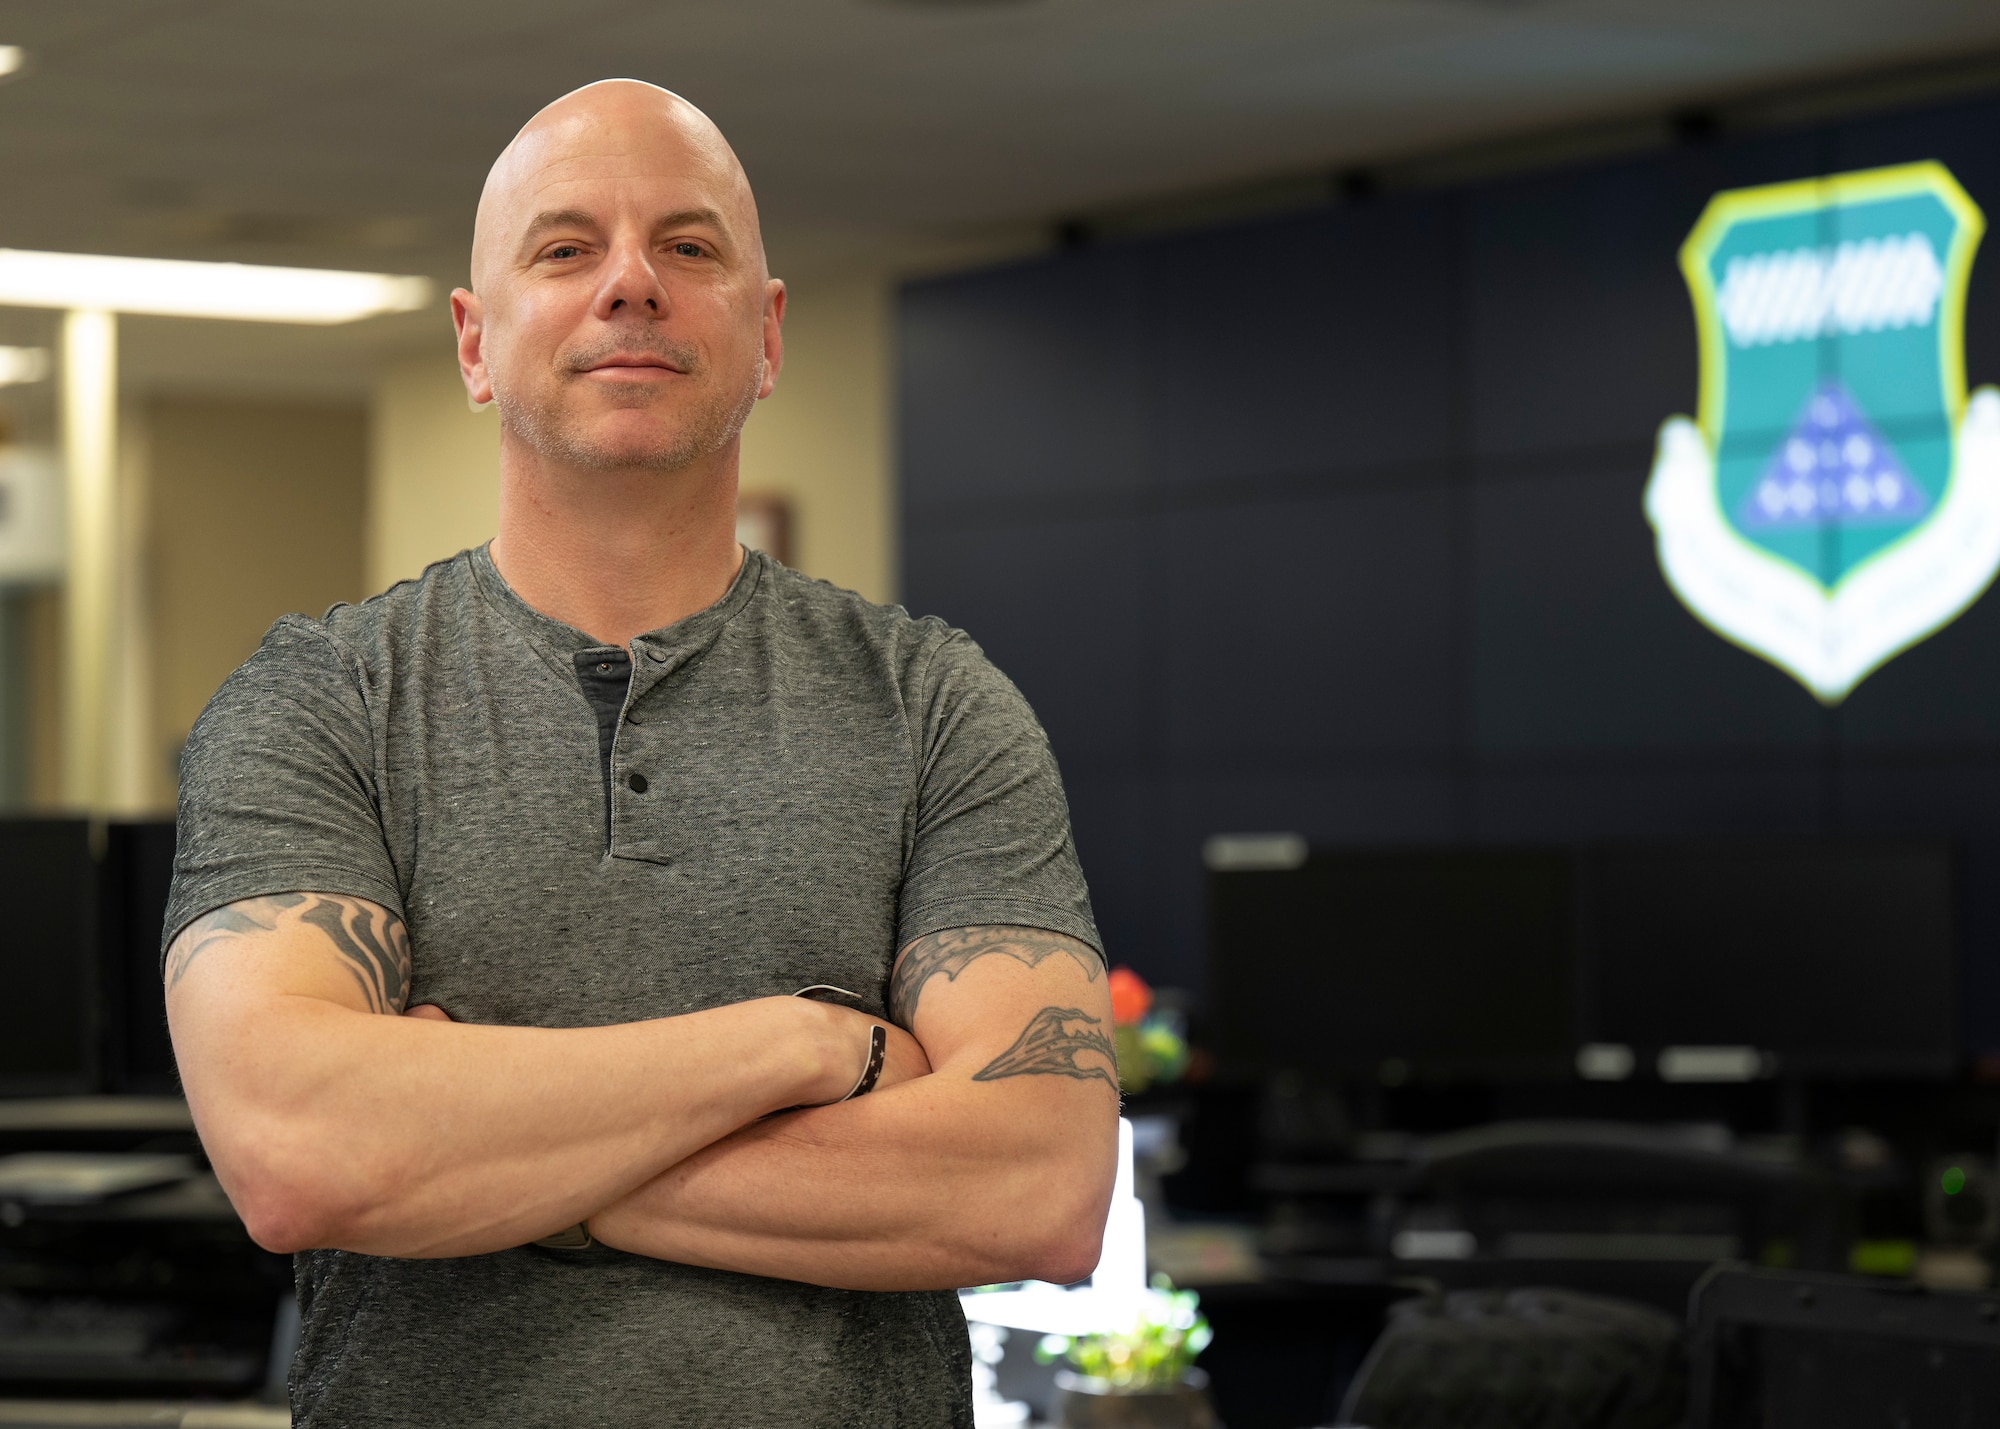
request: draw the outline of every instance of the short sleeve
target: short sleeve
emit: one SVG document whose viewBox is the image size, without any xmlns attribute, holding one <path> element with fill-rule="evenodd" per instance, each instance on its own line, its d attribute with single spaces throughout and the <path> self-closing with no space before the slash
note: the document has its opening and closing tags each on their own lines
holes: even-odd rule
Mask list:
<svg viewBox="0 0 2000 1429">
<path fill-rule="evenodd" d="M 332 638 L 316 623 L 294 615 L 274 624 L 256 653 L 222 685 L 193 727 L 181 762 L 175 864 L 162 941 L 163 950 L 190 921 L 229 902 L 276 893 L 306 891 L 362 897 L 402 917 L 402 898 L 383 834 L 376 788 L 373 734 L 361 687 Z"/>
<path fill-rule="evenodd" d="M 900 903 L 898 945 L 944 929 L 989 924 L 1032 926 L 1073 936 L 1104 955 L 1072 839 L 1066 798 L 1048 740 L 1023 696 L 965 635 L 953 631 L 933 652 L 921 684 L 924 718 L 919 766 L 916 830 Z"/>
</svg>

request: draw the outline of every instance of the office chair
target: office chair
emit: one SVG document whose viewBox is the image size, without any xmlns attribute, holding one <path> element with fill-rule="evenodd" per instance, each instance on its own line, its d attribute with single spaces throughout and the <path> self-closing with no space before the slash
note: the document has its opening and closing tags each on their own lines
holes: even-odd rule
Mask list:
<svg viewBox="0 0 2000 1429">
<path fill-rule="evenodd" d="M 1719 1265 L 1704 1276 L 1691 1297 L 1689 1429 L 1943 1429 L 2000 1424 L 2000 1292 L 1929 1291 L 1910 1282 Z"/>
</svg>

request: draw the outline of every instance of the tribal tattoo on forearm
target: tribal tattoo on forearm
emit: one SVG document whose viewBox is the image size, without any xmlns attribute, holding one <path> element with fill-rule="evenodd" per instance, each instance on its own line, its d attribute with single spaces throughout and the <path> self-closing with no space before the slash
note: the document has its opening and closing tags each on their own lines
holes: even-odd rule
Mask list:
<svg viewBox="0 0 2000 1429">
<path fill-rule="evenodd" d="M 1049 1006 L 1038 1012 L 1011 1046 L 973 1076 L 974 1081 L 994 1081 L 1022 1075 L 1053 1074 L 1080 1080 L 1101 1080 L 1117 1091 L 1115 1050 L 1111 1038 L 1104 1032 L 1102 1021 L 1078 1009 Z M 1101 1057 L 1105 1065 L 1079 1063 L 1079 1056 Z"/>
<path fill-rule="evenodd" d="M 905 1029 L 913 1031 L 913 1019 L 924 987 L 933 976 L 941 973 L 951 982 L 973 962 L 992 953 L 1009 956 L 1033 969 L 1056 952 L 1067 954 L 1082 968 L 1089 980 L 1096 981 L 1102 973 L 1101 961 L 1093 950 L 1077 940 L 1055 932 L 1022 926 L 984 925 L 943 931 L 915 940 L 903 954 L 894 971 L 889 991 L 889 1017 Z"/>
<path fill-rule="evenodd" d="M 324 935 L 355 982 L 371 1013 L 399 1014 L 404 1010 L 412 968 L 408 934 L 401 920 L 373 904 L 352 897 L 287 892 L 240 901 L 206 914 L 189 925 L 170 947 L 165 970 L 166 985 L 170 990 L 178 984 L 195 960 L 209 948 L 250 935 L 273 932 L 287 920 L 310 925 Z"/>
</svg>

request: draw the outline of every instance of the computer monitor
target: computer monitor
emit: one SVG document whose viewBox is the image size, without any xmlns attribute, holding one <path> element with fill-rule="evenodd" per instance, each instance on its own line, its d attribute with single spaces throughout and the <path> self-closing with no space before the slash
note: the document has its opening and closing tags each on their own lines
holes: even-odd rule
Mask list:
<svg viewBox="0 0 2000 1429">
<path fill-rule="evenodd" d="M 5 926 L 0 939 L 0 1096 L 79 1094 L 93 1090 L 96 1077 L 96 868 L 87 821 L 61 819 L 0 819 L 0 917 Z"/>
<path fill-rule="evenodd" d="M 101 909 L 102 1065 L 105 1089 L 121 1094 L 170 1094 L 179 1089 L 167 1028 L 159 946 L 173 868 L 175 825 L 171 820 L 111 823 L 106 829 Z"/>
<path fill-rule="evenodd" d="M 1286 866 L 1244 866 L 1243 859 L 1212 859 L 1209 883 L 1209 1038 L 1225 1075 L 1250 1076 L 1288 1070 L 1328 1077 L 1397 1080 L 1432 1075 L 1530 1076 L 1566 1073 L 1574 1057 L 1574 946 L 1570 856 L 1560 851 L 1478 848 L 1399 850 L 1303 849 Z"/>
<path fill-rule="evenodd" d="M 1642 1068 L 1665 1048 L 1747 1048 L 1770 1054 L 1764 1073 L 1847 1076 L 1947 1074 L 1958 1058 L 1955 859 L 1949 843 L 1937 840 L 1788 840 L 1604 846 L 1590 850 L 1581 864 L 1585 1036 L 1590 1042 L 1628 1046 Z"/>
</svg>

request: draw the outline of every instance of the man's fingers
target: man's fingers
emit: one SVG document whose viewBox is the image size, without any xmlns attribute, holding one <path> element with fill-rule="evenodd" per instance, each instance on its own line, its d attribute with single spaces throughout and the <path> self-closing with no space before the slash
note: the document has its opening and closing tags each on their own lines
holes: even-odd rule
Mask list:
<svg viewBox="0 0 2000 1429">
<path fill-rule="evenodd" d="M 408 1008 L 403 1015 L 407 1017 L 437 1022 L 451 1022 L 452 1020 L 443 1009 L 433 1004 L 421 1004 Z"/>
</svg>

